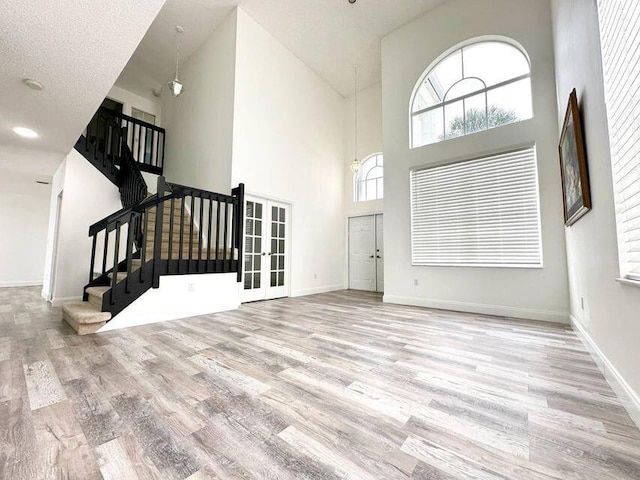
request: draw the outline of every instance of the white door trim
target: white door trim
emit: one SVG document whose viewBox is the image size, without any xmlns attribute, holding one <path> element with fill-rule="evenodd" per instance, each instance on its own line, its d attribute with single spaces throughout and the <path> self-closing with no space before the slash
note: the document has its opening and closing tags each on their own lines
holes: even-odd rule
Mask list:
<svg viewBox="0 0 640 480">
<path fill-rule="evenodd" d="M 292 261 L 292 244 L 293 203 L 288 201 L 269 197 L 263 195 L 248 193 L 245 197 L 245 202 L 250 201 L 261 203 L 264 209 L 262 220 L 262 251 L 266 254 L 261 256 L 261 288 L 253 291 L 245 290 L 244 254 L 242 259 L 243 271 L 243 279 L 240 286 L 241 290 L 241 302 L 243 303 L 291 296 L 293 266 Z M 285 233 L 285 285 L 280 287 L 270 287 L 271 256 L 267 254 L 271 248 L 271 233 L 272 205 L 286 210 Z M 246 228 L 246 213 L 243 219 L 243 245 L 245 245 Z"/>
</svg>

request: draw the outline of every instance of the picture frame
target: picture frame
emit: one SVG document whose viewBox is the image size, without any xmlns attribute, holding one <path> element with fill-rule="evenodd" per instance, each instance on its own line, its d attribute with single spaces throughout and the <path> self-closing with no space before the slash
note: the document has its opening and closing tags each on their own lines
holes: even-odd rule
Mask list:
<svg viewBox="0 0 640 480">
<path fill-rule="evenodd" d="M 563 199 L 564 218 L 566 226 L 571 226 L 592 208 L 586 152 L 577 95 L 574 88 L 570 95 L 559 144 L 559 152 Z"/>
</svg>

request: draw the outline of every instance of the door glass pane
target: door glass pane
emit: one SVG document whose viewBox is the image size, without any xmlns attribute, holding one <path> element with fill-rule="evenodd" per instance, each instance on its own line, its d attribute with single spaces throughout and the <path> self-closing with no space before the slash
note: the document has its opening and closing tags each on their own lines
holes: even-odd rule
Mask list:
<svg viewBox="0 0 640 480">
<path fill-rule="evenodd" d="M 271 270 L 275 270 L 278 268 L 277 265 L 277 257 L 276 255 L 272 255 L 271 258 Z"/>
<path fill-rule="evenodd" d="M 277 286 L 277 274 L 276 272 L 272 272 L 270 276 L 271 276 L 270 286 L 273 287 Z"/>
<path fill-rule="evenodd" d="M 280 208 L 279 211 L 279 221 L 281 222 L 285 222 L 285 210 L 284 208 Z"/>
<path fill-rule="evenodd" d="M 284 284 L 284 272 L 279 272 L 278 275 L 278 286 L 283 286 Z"/>
<path fill-rule="evenodd" d="M 262 286 L 260 280 L 262 268 L 262 220 L 261 222 L 263 211 L 262 204 L 256 202 L 246 201 L 245 220 L 246 225 L 244 246 L 245 250 L 245 261 L 244 265 L 245 271 L 245 279 L 244 286 L 245 290 L 258 289 Z"/>
<path fill-rule="evenodd" d="M 278 207 L 274 207 L 276 206 L 272 207 L 272 221 L 278 222 Z"/>
</svg>

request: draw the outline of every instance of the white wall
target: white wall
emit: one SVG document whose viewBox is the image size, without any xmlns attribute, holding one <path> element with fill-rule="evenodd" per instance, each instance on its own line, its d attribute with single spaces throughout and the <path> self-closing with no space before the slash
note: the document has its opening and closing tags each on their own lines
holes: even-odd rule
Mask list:
<svg viewBox="0 0 640 480">
<path fill-rule="evenodd" d="M 42 284 L 44 268 L 47 236 L 48 215 L 51 186 L 36 183 L 34 176 L 15 172 L 2 170 L 0 174 L 0 224 L 3 232 L 0 236 L 0 287 L 15 286 L 38 285 Z"/>
<path fill-rule="evenodd" d="M 619 269 L 610 152 L 600 50 L 598 17 L 596 0 L 553 0 L 553 12 L 558 96 L 557 115 L 562 123 L 570 91 L 576 87 L 583 118 L 593 209 L 573 226 L 566 229 L 571 307 L 571 314 L 635 392 L 636 400 L 640 398 L 640 288 L 618 283 Z M 580 300 L 584 298 L 584 310 Z"/>
<path fill-rule="evenodd" d="M 88 235 L 89 226 L 122 208 L 118 189 L 78 152 L 74 149 L 70 152 L 61 168 L 65 168 L 61 187 L 63 194 L 57 246 L 55 289 L 53 293 L 53 303 L 56 304 L 67 301 L 80 299 L 83 294 L 83 287 L 88 283 L 91 251 L 91 241 Z M 51 202 L 55 202 L 60 188 L 56 187 L 52 192 Z"/>
<path fill-rule="evenodd" d="M 151 95 L 147 97 L 139 95 L 117 85 L 114 85 L 106 96 L 113 100 L 115 100 L 123 104 L 123 113 L 130 116 L 132 115 L 132 107 L 150 114 L 155 115 L 156 119 L 155 125 L 162 126 L 162 115 L 161 100 Z"/>
<path fill-rule="evenodd" d="M 358 159 L 362 161 L 372 154 L 383 152 L 382 117 L 382 85 L 378 84 L 362 90 L 358 92 Z M 350 165 L 354 158 L 355 128 L 354 120 L 355 112 L 355 96 L 351 95 L 344 101 L 344 159 L 343 163 L 344 181 L 344 198 L 345 212 L 347 216 L 356 216 L 383 212 L 383 200 L 359 202 L 354 202 L 354 176 L 350 169 Z"/>
<path fill-rule="evenodd" d="M 567 321 L 569 308 L 561 192 L 557 155 L 558 132 L 550 6 L 548 0 L 452 0 L 434 9 L 385 37 L 382 43 L 383 122 L 385 165 L 385 301 L 546 320 Z M 475 157 L 481 154 L 522 145 L 533 141 L 537 143 L 544 259 L 544 269 L 521 269 L 422 267 L 411 267 L 409 181 L 409 168 L 435 163 Z M 410 150 L 408 110 L 413 88 L 424 70 L 445 51 L 465 40 L 486 35 L 500 35 L 514 39 L 524 46 L 531 58 L 534 119 L 456 139 Z"/>
<path fill-rule="evenodd" d="M 237 309 L 240 303 L 239 290 L 240 286 L 237 282 L 236 273 L 226 274 L 161 276 L 159 289 L 150 289 L 103 327 L 100 332 L 165 321 Z"/>
<path fill-rule="evenodd" d="M 293 296 L 344 288 L 343 268 L 345 247 L 343 197 L 344 193 L 343 126 L 344 99 L 325 82 L 243 11 L 238 8 L 235 103 L 233 150 L 232 183 L 244 182 L 248 193 L 290 202 L 292 206 L 292 263 L 291 292 Z"/>
<path fill-rule="evenodd" d="M 165 161 L 165 176 L 168 181 L 222 193 L 231 193 L 231 168 L 233 125 L 235 69 L 236 15 L 235 10 L 212 34 L 205 42 L 180 68 L 180 78 L 185 86 L 185 92 L 176 99 L 163 90 L 162 99 L 163 122 L 167 131 Z"/>
<path fill-rule="evenodd" d="M 349 287 L 349 243 L 348 218 L 358 216 L 383 213 L 384 200 L 378 200 L 359 202 L 354 202 L 354 175 L 350 169 L 350 165 L 354 158 L 355 146 L 355 96 L 351 95 L 344 100 L 344 146 L 343 161 L 344 189 L 343 202 L 345 211 L 344 230 L 345 255 L 344 260 L 344 285 Z M 362 162 L 366 157 L 383 151 L 382 118 L 382 85 L 378 84 L 358 91 L 358 159 Z"/>
</svg>

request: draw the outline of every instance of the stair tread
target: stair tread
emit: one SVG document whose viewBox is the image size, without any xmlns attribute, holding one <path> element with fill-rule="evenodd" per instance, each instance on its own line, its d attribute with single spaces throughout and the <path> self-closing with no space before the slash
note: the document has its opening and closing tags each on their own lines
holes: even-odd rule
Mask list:
<svg viewBox="0 0 640 480">
<path fill-rule="evenodd" d="M 84 324 L 92 324 L 105 322 L 111 319 L 111 312 L 103 312 L 96 306 L 88 302 L 78 302 L 76 303 L 67 303 L 62 306 L 63 316 L 69 318 L 74 322 L 81 325 Z"/>
<path fill-rule="evenodd" d="M 89 295 L 93 295 L 98 297 L 102 297 L 107 291 L 111 289 L 111 287 L 109 286 L 93 286 L 91 287 L 86 287 L 85 292 Z"/>
</svg>

